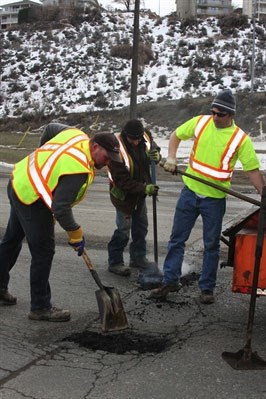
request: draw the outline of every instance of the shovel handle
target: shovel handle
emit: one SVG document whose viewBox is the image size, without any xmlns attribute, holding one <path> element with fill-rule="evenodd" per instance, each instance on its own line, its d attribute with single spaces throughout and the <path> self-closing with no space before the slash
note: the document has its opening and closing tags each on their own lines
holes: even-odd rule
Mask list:
<svg viewBox="0 0 266 399">
<path fill-rule="evenodd" d="M 90 271 L 96 283 L 99 287 L 101 289 L 105 289 L 105 288 L 100 279 L 97 272 L 96 271 L 85 249 L 84 248 L 82 255 L 82 256 L 84 260 L 86 265 Z"/>
<path fill-rule="evenodd" d="M 177 168 L 175 173 L 178 174 L 185 176 L 198 181 L 209 186 L 219 190 L 226 193 L 243 200 L 247 202 L 251 203 L 257 206 L 259 206 L 261 205 L 260 201 L 258 201 L 256 200 L 239 193 L 234 191 L 233 190 L 222 187 L 212 182 L 207 181 L 199 177 L 195 176 L 192 175 L 186 172 L 184 172 L 178 169 Z"/>
<path fill-rule="evenodd" d="M 153 213 L 153 226 L 154 246 L 154 259 L 155 263 L 158 263 L 158 244 L 157 225 L 157 210 L 156 203 L 157 199 L 156 195 L 153 195 L 152 197 Z M 151 178 L 152 184 L 156 184 L 156 166 L 155 161 L 151 161 Z"/>
</svg>

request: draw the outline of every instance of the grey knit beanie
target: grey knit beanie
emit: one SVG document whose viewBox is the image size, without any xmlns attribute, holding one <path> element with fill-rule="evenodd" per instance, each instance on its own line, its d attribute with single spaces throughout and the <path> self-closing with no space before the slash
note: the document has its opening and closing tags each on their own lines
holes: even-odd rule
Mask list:
<svg viewBox="0 0 266 399">
<path fill-rule="evenodd" d="M 216 107 L 220 110 L 226 112 L 230 114 L 235 114 L 236 110 L 236 102 L 231 90 L 227 89 L 226 90 L 219 92 L 215 99 L 214 99 L 212 103 L 212 107 Z"/>
</svg>

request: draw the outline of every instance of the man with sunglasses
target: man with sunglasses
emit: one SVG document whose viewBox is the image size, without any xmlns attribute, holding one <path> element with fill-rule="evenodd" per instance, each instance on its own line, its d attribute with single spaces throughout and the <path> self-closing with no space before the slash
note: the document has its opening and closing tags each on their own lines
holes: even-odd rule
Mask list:
<svg viewBox="0 0 266 399">
<path fill-rule="evenodd" d="M 176 153 L 181 141 L 194 138 L 194 144 L 190 155 L 189 162 L 186 172 L 196 177 L 203 178 L 207 181 L 216 183 L 223 188 L 229 188 L 234 168 L 238 159 L 251 182 L 260 194 L 265 183 L 259 168 L 259 162 L 250 138 L 246 133 L 235 124 L 234 117 L 236 110 L 235 98 L 230 90 L 224 90 L 218 94 L 212 103 L 211 110 L 211 115 L 200 115 L 189 120 L 176 129 L 170 136 L 168 151 L 168 156 L 163 168 L 168 172 L 175 173 L 177 169 Z M 198 216 L 201 215 L 203 223 L 203 233 L 204 249 L 202 271 L 199 280 L 199 287 L 201 291 L 200 302 L 204 304 L 210 304 L 214 302 L 214 292 L 219 259 L 220 240 L 223 218 L 226 208 L 225 193 L 221 191 L 187 177 L 183 177 L 184 187 L 177 202 L 172 231 L 168 246 L 168 252 L 165 259 L 163 269 L 164 274 L 162 286 L 151 291 L 150 298 L 165 299 L 169 292 L 179 291 L 180 285 L 179 281 L 181 276 L 185 245 Z"/>
</svg>

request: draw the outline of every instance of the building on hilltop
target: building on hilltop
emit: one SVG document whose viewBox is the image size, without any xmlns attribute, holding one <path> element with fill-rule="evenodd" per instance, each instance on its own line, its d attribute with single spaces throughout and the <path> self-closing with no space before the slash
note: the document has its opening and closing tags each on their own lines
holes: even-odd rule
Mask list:
<svg viewBox="0 0 266 399">
<path fill-rule="evenodd" d="M 102 7 L 98 4 L 98 0 L 43 0 L 43 4 L 44 6 L 49 5 L 53 5 L 62 7 L 77 6 L 81 6 L 84 8 L 88 7 L 89 8 L 94 8 L 98 9 Z"/>
<path fill-rule="evenodd" d="M 0 0 L 0 28 L 3 29 L 16 25 L 18 22 L 18 14 L 20 10 L 24 8 L 28 8 L 34 6 L 41 6 L 42 2 L 38 0 Z"/>
<path fill-rule="evenodd" d="M 216 17 L 229 14 L 233 12 L 232 0 L 176 0 L 176 10 L 178 18 L 201 17 L 207 17 L 212 16 Z"/>
<path fill-rule="evenodd" d="M 264 19 L 265 21 L 266 17 L 266 0 L 243 0 L 243 14 L 248 16 L 248 17 L 252 18 L 254 13 L 254 15 L 255 17 L 261 20 Z"/>
<path fill-rule="evenodd" d="M 6 29 L 13 26 L 18 24 L 18 15 L 20 10 L 34 6 L 58 6 L 62 12 L 70 7 L 79 6 L 83 9 L 90 8 L 102 9 L 97 0 L 42 0 L 0 0 L 0 29 Z"/>
</svg>

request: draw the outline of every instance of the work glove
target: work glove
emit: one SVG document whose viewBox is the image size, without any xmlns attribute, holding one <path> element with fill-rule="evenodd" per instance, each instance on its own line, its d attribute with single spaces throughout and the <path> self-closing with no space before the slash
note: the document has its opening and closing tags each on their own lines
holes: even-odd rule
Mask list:
<svg viewBox="0 0 266 399">
<path fill-rule="evenodd" d="M 68 244 L 76 251 L 78 252 L 78 256 L 81 256 L 84 250 L 85 245 L 85 241 L 81 227 L 76 230 L 72 231 L 67 231 L 69 238 Z"/>
<path fill-rule="evenodd" d="M 175 158 L 167 157 L 164 163 L 160 163 L 160 165 L 164 167 L 164 170 L 168 172 L 175 173 L 177 169 L 177 162 Z"/>
<path fill-rule="evenodd" d="M 149 196 L 155 195 L 156 197 L 158 194 L 159 186 L 152 184 L 148 184 L 147 186 L 146 184 L 145 190 L 145 194 Z"/>
<path fill-rule="evenodd" d="M 155 161 L 157 163 L 161 160 L 161 156 L 160 152 L 156 149 L 152 149 L 154 150 L 149 151 L 147 155 L 148 157 L 151 161 Z"/>
</svg>

